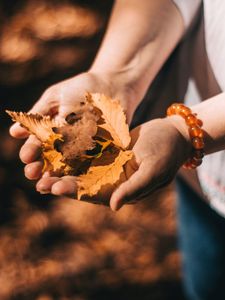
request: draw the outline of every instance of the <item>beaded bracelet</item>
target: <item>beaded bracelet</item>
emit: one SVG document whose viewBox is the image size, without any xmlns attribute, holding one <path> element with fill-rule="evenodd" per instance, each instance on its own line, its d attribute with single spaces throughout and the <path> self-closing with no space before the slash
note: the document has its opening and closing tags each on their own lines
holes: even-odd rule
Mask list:
<svg viewBox="0 0 225 300">
<path fill-rule="evenodd" d="M 204 139 L 203 141 L 204 135 L 203 131 L 201 128 L 203 124 L 201 120 L 197 118 L 197 114 L 193 114 L 190 108 L 186 107 L 184 104 L 180 103 L 173 103 L 167 110 L 167 116 L 176 115 L 180 115 L 183 119 L 184 117 L 185 122 L 189 128 L 189 135 L 192 143 L 193 149 L 192 157 L 188 159 L 186 163 L 183 166 L 184 168 L 189 169 L 194 169 L 201 165 L 203 157 L 204 157 Z"/>
</svg>

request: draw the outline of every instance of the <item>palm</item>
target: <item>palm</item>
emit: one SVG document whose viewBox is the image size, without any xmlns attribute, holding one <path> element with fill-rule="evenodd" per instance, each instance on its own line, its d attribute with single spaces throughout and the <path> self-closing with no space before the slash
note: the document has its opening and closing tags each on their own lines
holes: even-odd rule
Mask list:
<svg viewBox="0 0 225 300">
<path fill-rule="evenodd" d="M 88 73 L 84 73 L 64 81 L 49 88 L 36 103 L 30 112 L 34 113 L 45 114 L 58 117 L 59 118 L 65 118 L 69 113 L 73 112 L 78 102 L 83 101 L 83 98 L 86 92 L 99 92 L 107 94 L 113 97 L 118 97 L 123 100 L 128 96 L 128 92 L 125 92 L 123 87 L 117 89 L 113 88 L 113 80 L 104 75 L 104 79 L 96 74 Z M 74 177 L 70 176 L 71 177 L 66 176 L 59 178 L 50 176 L 46 177 L 47 174 L 42 178 L 42 162 L 40 159 L 40 155 L 41 143 L 33 136 L 28 136 L 28 132 L 17 124 L 16 124 L 11 127 L 10 131 L 11 135 L 17 138 L 24 138 L 28 137 L 20 152 L 20 159 L 26 164 L 25 169 L 25 174 L 28 179 L 39 180 L 37 184 L 37 189 L 43 193 L 52 193 L 58 195 L 66 194 L 75 196 L 74 195 L 76 191 Z M 110 92 L 112 91 L 116 91 L 116 93 Z"/>
<path fill-rule="evenodd" d="M 166 185 L 173 179 L 180 166 L 183 164 L 187 157 L 187 150 L 188 149 L 186 142 L 173 125 L 166 119 L 156 119 L 140 126 L 131 131 L 132 141 L 132 149 L 135 155 L 135 159 L 127 163 L 126 170 L 126 176 L 127 180 L 119 186 L 119 187 L 113 194 L 110 201 L 111 207 L 115 210 L 121 207 L 125 203 L 133 203 L 149 195 L 157 189 Z"/>
</svg>

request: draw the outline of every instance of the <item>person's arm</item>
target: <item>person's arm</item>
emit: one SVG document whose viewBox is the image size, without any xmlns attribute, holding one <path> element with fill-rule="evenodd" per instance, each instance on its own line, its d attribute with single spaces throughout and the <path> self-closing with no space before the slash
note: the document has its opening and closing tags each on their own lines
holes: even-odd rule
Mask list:
<svg viewBox="0 0 225 300">
<path fill-rule="evenodd" d="M 146 92 L 148 87 L 167 58 L 176 46 L 184 32 L 184 22 L 180 11 L 172 0 L 116 0 L 113 9 L 106 34 L 102 44 L 94 62 L 89 70 L 84 73 L 49 87 L 35 104 L 31 110 L 32 113 L 48 114 L 57 113 L 63 117 L 73 111 L 74 103 L 81 100 L 86 91 L 104 93 L 112 97 L 120 100 L 127 114 L 128 121 L 129 123 L 136 108 L 143 98 Z M 12 136 L 19 138 L 27 137 L 27 132 L 16 124 L 11 127 L 10 132 Z"/>
<path fill-rule="evenodd" d="M 131 201 L 139 200 L 151 194 L 159 188 L 169 183 L 175 176 L 178 170 L 187 159 L 191 157 L 192 149 L 192 144 L 189 136 L 188 127 L 182 117 L 176 115 L 160 119 L 156 119 L 148 122 L 135 129 L 132 134 L 135 141 L 133 149 L 135 156 L 135 161 L 129 162 L 127 166 L 127 176 L 128 180 L 121 184 L 113 194 L 110 203 L 112 210 L 118 210 L 124 204 Z M 204 139 L 205 146 L 203 151 L 207 154 L 225 149 L 225 92 L 221 94 L 192 107 L 191 106 L 192 113 L 197 113 L 198 118 L 203 121 Z"/>
<path fill-rule="evenodd" d="M 167 58 L 173 50 L 181 38 L 184 32 L 184 24 L 183 19 L 179 10 L 172 0 L 116 0 L 111 19 L 104 40 L 97 56 L 92 66 L 89 71 L 59 83 L 48 89 L 36 103 L 30 112 L 53 115 L 57 114 L 63 118 L 72 111 L 77 101 L 81 100 L 86 91 L 104 93 L 114 98 L 120 99 L 127 112 L 128 119 L 131 120 L 132 115 L 140 101 L 141 101 L 149 85 Z M 40 152 L 40 143 L 36 140 L 31 135 L 21 149 L 20 154 L 21 160 L 26 164 L 25 171 L 25 175 L 32 180 L 42 178 L 42 163 L 38 161 Z M 46 192 L 58 195 L 67 194 L 73 194 L 75 189 L 75 179 L 52 177 L 42 179 L 36 186 L 40 192 Z M 11 127 L 11 135 L 18 138 L 23 138 L 28 136 L 27 132 L 17 124 Z"/>
<path fill-rule="evenodd" d="M 41 97 L 35 104 L 31 110 L 32 113 L 49 114 L 57 114 L 63 118 L 72 111 L 77 101 L 81 101 L 86 91 L 104 93 L 114 98 L 120 99 L 127 112 L 128 121 L 130 121 L 133 113 L 139 103 L 142 99 L 150 83 L 164 62 L 176 45 L 184 32 L 184 27 L 181 15 L 175 4 L 170 0 L 145 0 L 141 1 L 137 0 L 117 0 L 115 2 L 112 14 L 104 40 L 97 56 L 92 66 L 89 71 L 54 85 L 46 90 Z M 20 151 L 20 157 L 24 163 L 29 164 L 33 162 L 38 156 L 40 146 L 33 138 L 29 138 Z M 24 138 L 28 137 L 27 131 L 15 123 L 10 130 L 11 135 L 17 138 Z M 24 171 L 29 179 L 36 179 L 41 176 L 40 167 L 36 169 L 32 165 L 28 165 Z"/>
<path fill-rule="evenodd" d="M 116 0 L 113 11 L 106 34 L 101 47 L 90 71 L 104 76 L 108 74 L 117 82 L 133 92 L 134 96 L 131 104 L 129 100 L 126 105 L 131 115 L 144 96 L 148 87 L 167 58 L 173 50 L 181 38 L 184 32 L 184 22 L 179 10 L 172 0 L 161 0 L 154 1 L 145 0 L 141 1 L 133 0 Z"/>
</svg>

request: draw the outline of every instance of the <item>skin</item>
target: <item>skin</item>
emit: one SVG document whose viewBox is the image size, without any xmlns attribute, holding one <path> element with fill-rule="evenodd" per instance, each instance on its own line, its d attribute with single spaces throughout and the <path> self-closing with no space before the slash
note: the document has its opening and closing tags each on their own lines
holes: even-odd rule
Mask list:
<svg viewBox="0 0 225 300">
<path fill-rule="evenodd" d="M 178 10 L 171 0 L 144 1 L 130 0 L 118 0 L 115 4 L 111 19 L 102 45 L 92 66 L 88 72 L 79 75 L 50 87 L 37 102 L 30 112 L 44 114 L 55 115 L 60 119 L 72 112 L 76 102 L 81 100 L 86 91 L 93 92 L 100 92 L 119 99 L 127 115 L 129 123 L 137 106 L 143 98 L 148 87 L 167 58 L 180 40 L 184 32 L 183 20 Z M 126 202 L 135 202 L 145 197 L 172 180 L 180 167 L 191 154 L 191 144 L 189 138 L 188 129 L 181 117 L 174 116 L 167 118 L 153 120 L 142 125 L 132 131 L 132 149 L 136 157 L 126 165 L 126 179 L 112 194 L 110 200 L 111 209 L 115 211 L 122 207 Z M 20 138 L 28 138 L 20 151 L 20 158 L 25 164 L 25 176 L 31 180 L 38 180 L 36 187 L 40 193 L 51 193 L 55 195 L 65 195 L 75 197 L 76 193 L 76 182 L 74 177 L 66 176 L 61 178 L 53 177 L 48 174 L 41 175 L 42 163 L 39 159 L 40 153 L 40 142 L 33 136 L 28 137 L 28 133 L 16 123 L 11 127 L 10 132 L 13 137 Z M 205 139 L 207 153 L 224 149 L 225 145 L 225 95 L 221 94 L 192 108 L 193 111 L 198 113 L 198 117 L 203 120 L 204 129 L 207 133 Z"/>
</svg>

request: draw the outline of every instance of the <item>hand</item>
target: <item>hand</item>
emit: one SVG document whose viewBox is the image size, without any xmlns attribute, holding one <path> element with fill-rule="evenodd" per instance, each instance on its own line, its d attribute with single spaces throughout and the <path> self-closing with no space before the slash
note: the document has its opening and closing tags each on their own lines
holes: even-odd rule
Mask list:
<svg viewBox="0 0 225 300">
<path fill-rule="evenodd" d="M 99 196 L 101 199 L 93 199 L 95 203 L 102 203 L 101 200 L 105 198 L 110 199 L 110 203 L 111 209 L 115 211 L 119 209 L 126 203 L 134 203 L 149 195 L 158 189 L 170 183 L 173 179 L 181 165 L 190 157 L 192 146 L 188 139 L 188 134 L 181 118 L 175 116 L 174 118 L 157 119 L 144 124 L 136 128 L 131 132 L 134 158 L 127 163 L 124 177 L 127 178 L 115 191 L 107 191 Z M 74 177 L 70 176 L 66 176 L 62 178 L 52 177 L 41 178 L 37 185 L 37 189 L 43 192 L 45 191 L 57 195 L 68 195 L 74 198 L 76 194 L 76 183 Z"/>
<path fill-rule="evenodd" d="M 131 119 L 131 115 L 136 108 L 129 104 L 129 109 L 127 109 L 127 98 L 132 104 L 137 97 L 132 89 L 128 87 L 118 74 L 99 74 L 92 72 L 88 72 L 79 75 L 48 88 L 30 111 L 32 113 L 36 113 L 65 118 L 69 113 L 73 112 L 77 102 L 83 101 L 83 98 L 86 92 L 99 92 L 121 100 L 122 105 L 126 111 L 128 119 Z M 10 128 L 10 133 L 13 137 L 20 138 L 28 138 L 27 140 L 20 150 L 20 159 L 26 164 L 25 169 L 25 175 L 28 179 L 37 180 L 42 177 L 42 161 L 39 160 L 41 151 L 41 143 L 35 137 L 31 135 L 17 123 Z M 44 179 L 37 184 L 37 189 L 43 193 L 51 192 L 54 194 L 65 194 L 70 193 L 70 179 L 74 182 L 74 178 L 66 176 L 62 178 L 52 177 Z M 66 184 L 64 187 L 64 180 Z"/>
<path fill-rule="evenodd" d="M 47 89 L 29 112 L 34 114 L 36 113 L 53 116 L 57 115 L 58 117 L 65 118 L 69 113 L 73 112 L 76 103 L 84 100 L 84 96 L 86 92 L 92 92 L 103 93 L 113 98 L 116 98 L 120 100 L 129 120 L 130 120 L 133 113 L 136 107 L 132 107 L 132 105 L 127 106 L 127 100 L 132 103 L 136 97 L 135 92 L 132 88 L 130 88 L 118 74 L 109 74 L 103 73 L 99 74 L 91 72 L 86 72 L 54 85 Z M 28 137 L 29 133 L 17 123 L 10 128 L 10 133 L 13 137 L 20 138 L 24 138 Z"/>
<path fill-rule="evenodd" d="M 126 177 L 129 178 L 116 189 L 113 193 L 110 200 L 110 205 L 113 211 L 120 209 L 125 203 L 134 203 L 149 195 L 158 189 L 168 184 L 172 181 L 181 165 L 190 157 L 191 151 L 191 144 L 188 139 L 188 133 L 182 118 L 176 116 L 167 118 L 154 120 L 146 123 L 136 128 L 131 132 L 133 144 L 133 151 L 136 159 L 130 160 L 126 166 Z"/>
</svg>

